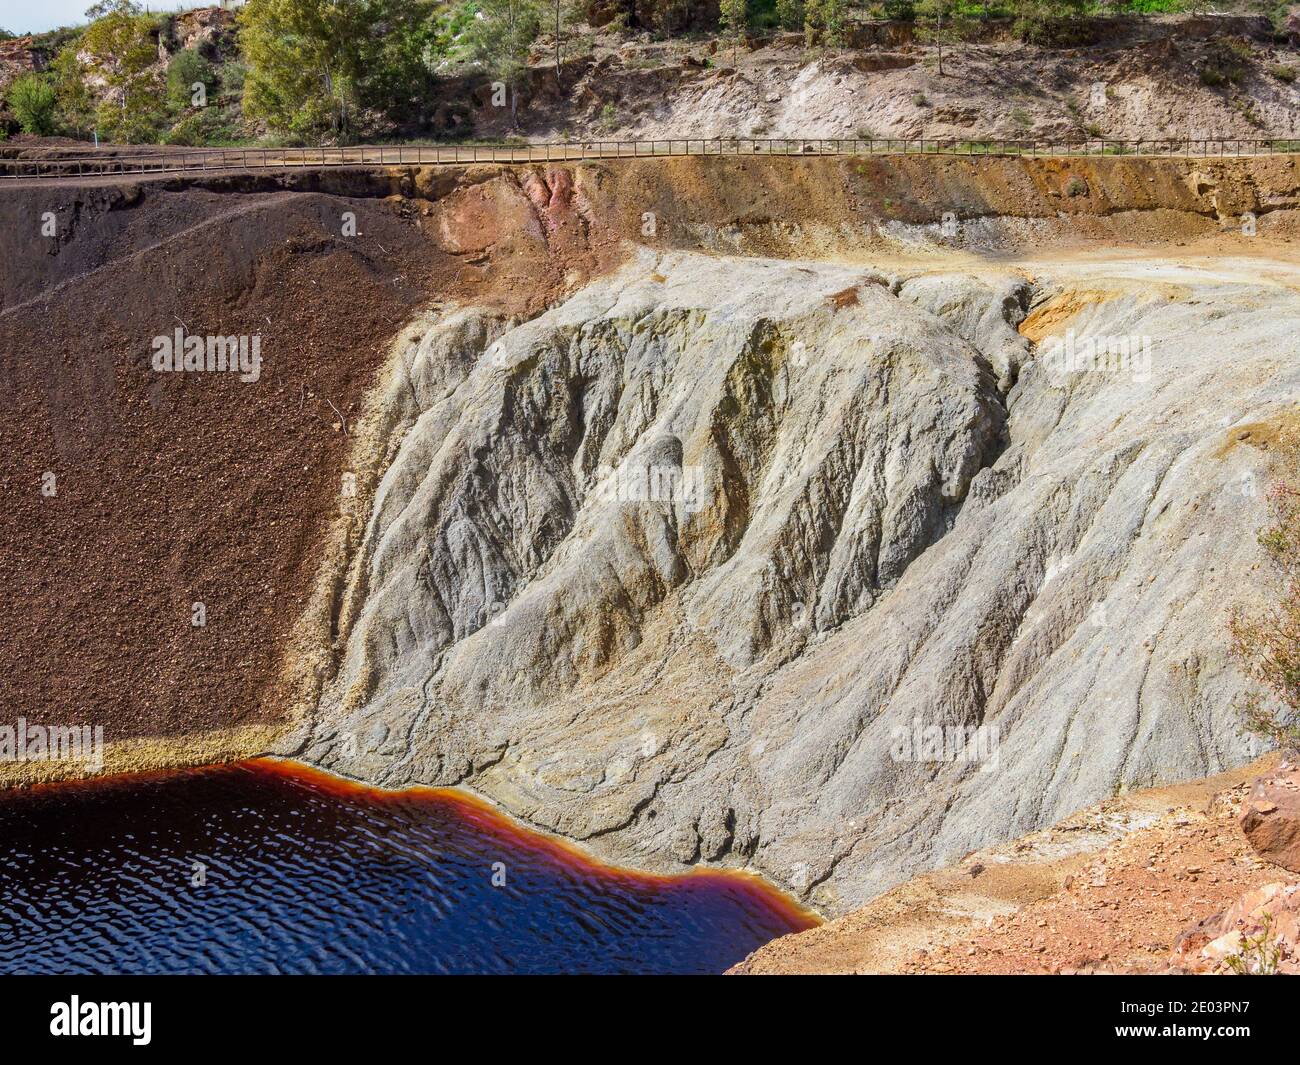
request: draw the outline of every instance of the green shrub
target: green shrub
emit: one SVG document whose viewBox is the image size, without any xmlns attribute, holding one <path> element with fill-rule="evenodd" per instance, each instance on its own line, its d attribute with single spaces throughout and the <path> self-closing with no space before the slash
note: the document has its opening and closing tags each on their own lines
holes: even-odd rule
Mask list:
<svg viewBox="0 0 1300 1065">
<path fill-rule="evenodd" d="M 248 69 L 245 63 L 237 61 L 231 61 L 222 65 L 220 69 L 220 88 L 222 93 L 234 96 L 242 95 Z"/>
<path fill-rule="evenodd" d="M 1238 39 L 1216 38 L 1210 42 L 1206 62 L 1199 72 L 1199 77 L 1202 84 L 1211 87 L 1219 87 L 1228 83 L 1239 84 L 1246 76 L 1252 53 L 1249 43 Z"/>
<path fill-rule="evenodd" d="M 201 86 L 204 99 L 213 92 L 216 84 L 216 75 L 211 63 L 191 47 L 175 53 L 167 67 L 166 100 L 169 108 L 175 112 L 182 112 L 196 105 L 194 98 L 198 91 L 194 86 Z"/>
<path fill-rule="evenodd" d="M 7 94 L 8 104 L 23 131 L 30 134 L 45 136 L 54 133 L 56 117 L 56 95 L 54 87 L 46 78 L 38 74 L 27 74 L 16 79 L 9 87 Z"/>
<path fill-rule="evenodd" d="M 159 139 L 166 144 L 188 146 L 229 146 L 239 143 L 242 139 L 241 131 L 234 125 L 227 110 L 216 106 L 209 106 L 186 115 Z"/>
</svg>

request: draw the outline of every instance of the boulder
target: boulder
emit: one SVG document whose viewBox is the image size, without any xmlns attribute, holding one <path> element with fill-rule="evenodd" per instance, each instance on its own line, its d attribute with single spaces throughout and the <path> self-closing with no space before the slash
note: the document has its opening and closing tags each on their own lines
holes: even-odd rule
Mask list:
<svg viewBox="0 0 1300 1065">
<path fill-rule="evenodd" d="M 1243 807 L 1241 827 L 1252 846 L 1261 857 L 1292 872 L 1300 872 L 1300 769 L 1285 764 L 1278 771 L 1258 778 Z"/>
</svg>

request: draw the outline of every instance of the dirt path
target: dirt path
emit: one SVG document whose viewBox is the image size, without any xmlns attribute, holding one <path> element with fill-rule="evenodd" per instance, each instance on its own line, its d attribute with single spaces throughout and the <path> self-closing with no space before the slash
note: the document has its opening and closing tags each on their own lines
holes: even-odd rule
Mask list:
<svg viewBox="0 0 1300 1065">
<path fill-rule="evenodd" d="M 0 180 L 44 183 L 100 177 L 127 178 L 159 174 L 196 173 L 242 173 L 273 169 L 338 166 L 374 166 L 557 163 L 620 159 L 723 156 L 854 157 L 919 155 L 997 158 L 1020 157 L 1056 159 L 1112 156 L 1222 159 L 1226 157 L 1292 155 L 1299 142 L 1227 137 L 1156 141 L 1084 141 L 1076 145 L 1028 140 L 973 142 L 924 138 L 839 139 L 817 138 L 664 138 L 636 140 L 594 140 L 531 143 L 436 146 L 360 146 L 341 148 L 264 149 L 256 148 L 174 150 L 147 145 L 21 152 L 11 158 L 0 157 Z"/>
</svg>

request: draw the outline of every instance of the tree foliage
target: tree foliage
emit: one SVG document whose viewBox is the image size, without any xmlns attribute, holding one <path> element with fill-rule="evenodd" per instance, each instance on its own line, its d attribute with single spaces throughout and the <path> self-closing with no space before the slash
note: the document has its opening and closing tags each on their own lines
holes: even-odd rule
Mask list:
<svg viewBox="0 0 1300 1065">
<path fill-rule="evenodd" d="M 748 7 L 747 0 L 721 0 L 720 7 L 720 28 L 724 37 L 732 42 L 734 64 L 737 55 L 739 42 L 746 32 L 748 21 Z"/>
<path fill-rule="evenodd" d="M 848 26 L 847 0 L 805 0 L 804 6 L 805 18 L 804 24 L 806 40 L 809 46 L 819 43 L 833 47 L 840 47 L 846 42 Z"/>
<path fill-rule="evenodd" d="M 168 65 L 166 81 L 166 97 L 169 107 L 174 111 L 183 111 L 192 106 L 196 85 L 202 85 L 205 94 L 213 94 L 217 82 L 216 73 L 211 63 L 193 48 L 186 48 L 173 55 Z"/>
<path fill-rule="evenodd" d="M 969 34 L 971 23 L 965 14 L 961 0 L 915 0 L 914 15 L 918 28 L 918 35 L 923 42 L 937 45 L 938 75 L 944 75 L 945 46 L 960 44 Z"/>
<path fill-rule="evenodd" d="M 489 74 L 513 87 L 526 69 L 529 50 L 541 29 L 541 13 L 538 4 L 530 0 L 483 0 L 479 5 L 479 16 L 470 24 L 466 34 L 472 57 L 486 69 Z"/>
<path fill-rule="evenodd" d="M 1090 0 L 1013 0 L 1012 7 L 1015 15 L 1014 32 L 1024 40 L 1034 42 L 1047 42 L 1050 38 L 1054 24 L 1074 20 L 1085 14 L 1090 6 Z"/>
<path fill-rule="evenodd" d="M 95 101 L 85 79 L 85 71 L 76 54 L 76 47 L 65 47 L 56 54 L 49 71 L 55 89 L 58 112 L 65 128 L 76 134 L 85 134 L 93 128 L 95 113 Z"/>
<path fill-rule="evenodd" d="M 250 118 L 263 120 L 271 130 L 312 140 L 330 135 L 342 141 L 356 131 L 361 108 L 398 109 L 410 104 L 427 82 L 425 49 L 432 36 L 431 5 L 423 0 L 249 0 L 239 17 L 241 51 L 248 68 L 243 90 L 244 111 Z"/>
<path fill-rule="evenodd" d="M 94 120 L 98 132 L 111 139 L 128 142 L 148 142 L 156 136 L 163 114 L 163 85 L 155 67 L 158 55 L 157 22 L 128 0 L 97 4 L 87 12 L 95 18 L 78 40 L 65 46 L 64 52 L 72 51 L 72 58 L 64 60 L 65 68 L 77 63 L 83 81 L 92 80 L 104 86 L 103 96 L 95 109 Z"/>
<path fill-rule="evenodd" d="M 802 29 L 804 22 L 804 0 L 776 0 L 775 12 L 778 23 L 782 28 L 793 30 Z"/>
<path fill-rule="evenodd" d="M 493 79 L 509 88 L 512 119 L 517 117 L 518 89 L 526 73 L 529 51 L 541 29 L 541 11 L 535 0 L 482 0 L 478 17 L 471 23 L 465 34 L 472 58 L 482 66 Z"/>
<path fill-rule="evenodd" d="M 56 116 L 56 94 L 54 86 L 42 75 L 33 73 L 21 76 L 11 83 L 6 94 L 8 104 L 24 133 L 46 136 L 55 132 Z"/>
</svg>

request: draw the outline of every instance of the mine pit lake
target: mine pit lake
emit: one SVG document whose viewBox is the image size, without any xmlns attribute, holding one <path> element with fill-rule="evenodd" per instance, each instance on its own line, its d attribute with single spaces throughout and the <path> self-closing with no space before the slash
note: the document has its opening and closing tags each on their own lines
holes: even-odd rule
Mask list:
<svg viewBox="0 0 1300 1065">
<path fill-rule="evenodd" d="M 259 760 L 218 767 L 35 788 L 0 797 L 0 973 L 719 973 L 774 937 L 814 925 L 816 919 L 755 877 L 715 870 L 668 878 L 604 866 L 565 844 L 529 831 L 472 797 L 446 790 L 379 791 L 290 763 Z"/>
</svg>

